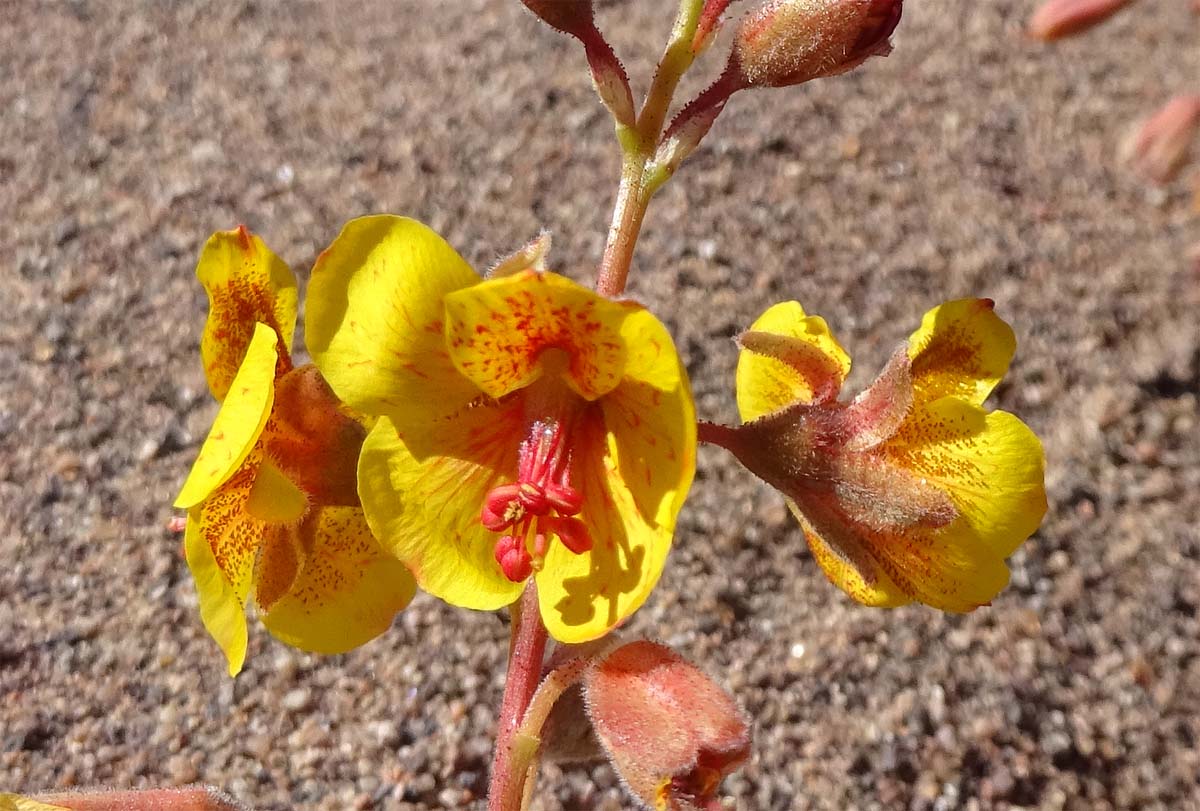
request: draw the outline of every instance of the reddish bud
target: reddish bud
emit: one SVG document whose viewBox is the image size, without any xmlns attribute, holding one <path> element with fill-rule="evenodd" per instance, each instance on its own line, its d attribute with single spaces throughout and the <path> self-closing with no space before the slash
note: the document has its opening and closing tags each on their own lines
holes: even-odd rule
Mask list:
<svg viewBox="0 0 1200 811">
<path fill-rule="evenodd" d="M 1087 30 L 1106 20 L 1118 11 L 1130 4 L 1133 0 L 1049 0 L 1036 11 L 1030 20 L 1028 30 L 1030 36 L 1046 41 L 1051 41 L 1071 36 Z"/>
<path fill-rule="evenodd" d="M 523 4 L 550 26 L 579 40 L 584 46 L 594 85 L 603 103 L 620 123 L 632 127 L 636 119 L 628 76 L 612 48 L 595 25 L 592 0 L 522 0 Z"/>
<path fill-rule="evenodd" d="M 814 79 L 837 75 L 854 68 L 873 55 L 886 55 L 890 50 L 889 38 L 901 19 L 903 0 L 770 0 L 740 22 L 730 63 L 739 68 L 747 86 L 774 87 L 794 85 Z"/>
<path fill-rule="evenodd" d="M 1172 99 L 1153 115 L 1141 123 L 1132 137 L 1123 147 L 1123 157 L 1139 175 L 1158 183 L 1166 183 L 1175 177 L 1181 167 L 1186 163 L 1190 146 L 1200 126 L 1200 96 L 1181 95 Z"/>
<path fill-rule="evenodd" d="M 523 542 L 511 535 L 504 535 L 497 541 L 494 551 L 495 558 L 506 578 L 513 582 L 522 582 L 532 575 L 532 559 Z"/>
<path fill-rule="evenodd" d="M 580 38 L 588 31 L 594 28 L 594 13 L 592 0 L 520 0 L 524 5 L 544 22 L 562 32 Z"/>
<path fill-rule="evenodd" d="M 730 696 L 695 666 L 665 646 L 641 640 L 622 646 L 605 657 L 584 676 L 584 694 L 588 712 L 598 739 L 632 794 L 648 807 L 668 811 L 702 808 L 713 804 L 721 780 L 749 757 L 751 741 L 748 721 Z"/>
</svg>

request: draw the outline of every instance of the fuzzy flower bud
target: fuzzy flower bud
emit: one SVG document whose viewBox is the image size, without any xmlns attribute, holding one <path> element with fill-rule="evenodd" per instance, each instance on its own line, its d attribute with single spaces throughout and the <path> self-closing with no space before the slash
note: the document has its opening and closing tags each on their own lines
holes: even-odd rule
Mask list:
<svg viewBox="0 0 1200 811">
<path fill-rule="evenodd" d="M 1101 23 L 1132 2 L 1132 0 L 1049 0 L 1036 11 L 1030 20 L 1028 30 L 1031 37 L 1046 41 L 1050 41 L 1072 36 L 1087 30 Z"/>
<path fill-rule="evenodd" d="M 890 52 L 889 38 L 899 22 L 902 14 L 902 0 L 769 0 L 739 23 L 732 60 L 740 69 L 747 86 L 778 87 L 793 85 L 819 78 L 837 75 L 854 68 L 873 55 L 885 55 Z"/>
<path fill-rule="evenodd" d="M 720 781 L 749 757 L 751 742 L 748 722 L 731 697 L 698 668 L 665 646 L 640 640 L 621 647 L 604 657 L 584 678 L 584 700 L 597 738 L 628 788 L 646 807 L 666 811 L 687 811 L 715 806 Z"/>
</svg>

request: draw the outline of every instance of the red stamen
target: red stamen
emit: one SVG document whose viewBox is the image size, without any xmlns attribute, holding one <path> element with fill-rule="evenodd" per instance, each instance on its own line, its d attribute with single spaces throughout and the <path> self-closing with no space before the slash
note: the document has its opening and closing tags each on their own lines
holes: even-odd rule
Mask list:
<svg viewBox="0 0 1200 811">
<path fill-rule="evenodd" d="M 582 509 L 582 496 L 570 483 L 570 454 L 566 447 L 563 426 L 558 422 L 538 420 L 531 426 L 529 436 L 519 446 L 518 480 L 497 486 L 488 492 L 480 516 L 481 523 L 493 532 L 509 531 L 496 543 L 495 556 L 506 577 L 517 582 L 538 569 L 549 548 L 550 536 L 557 536 L 570 551 L 578 555 L 592 549 L 592 541 L 584 523 L 574 517 Z M 532 538 L 532 550 L 525 545 L 528 538 Z"/>
</svg>

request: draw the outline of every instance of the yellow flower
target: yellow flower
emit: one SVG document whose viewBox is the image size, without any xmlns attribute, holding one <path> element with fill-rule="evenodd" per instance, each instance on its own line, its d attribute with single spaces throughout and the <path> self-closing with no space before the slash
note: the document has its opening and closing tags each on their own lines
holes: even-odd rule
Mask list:
<svg viewBox="0 0 1200 811">
<path fill-rule="evenodd" d="M 355 488 L 355 464 L 366 430 L 343 409 L 313 365 L 294 368 L 289 351 L 297 313 L 296 283 L 290 270 L 256 237 L 243 228 L 212 235 L 201 256 L 196 273 L 208 293 L 210 309 L 200 347 L 209 387 L 222 407 L 174 506 L 188 510 L 185 540 L 186 557 L 198 588 L 202 620 L 227 657 L 231 676 L 243 666 L 247 644 L 245 605 L 252 591 L 265 626 L 274 636 L 296 647 L 320 653 L 343 653 L 381 634 L 415 593 L 415 582 L 403 566 L 379 547 L 364 519 Z"/>
<path fill-rule="evenodd" d="M 861 604 L 890 607 L 916 601 L 944 610 L 966 612 L 990 601 L 1009 581 L 1005 559 L 1038 528 L 1046 509 L 1043 453 L 1039 440 L 1026 425 L 1008 412 L 983 410 L 982 404 L 1007 370 L 1016 345 L 1011 328 L 994 313 L 990 300 L 974 299 L 945 303 L 926 314 L 920 327 L 870 387 L 849 404 L 836 401 L 851 362 L 820 317 L 808 316 L 796 301 L 779 304 L 767 310 L 741 338 L 742 351 L 737 372 L 738 405 L 745 424 L 738 430 L 712 426 L 711 439 L 731 450 L 753 472 L 783 492 L 803 528 L 813 555 L 831 580 Z"/>
<path fill-rule="evenodd" d="M 603 635 L 641 606 L 660 576 L 678 514 L 695 470 L 695 417 L 687 379 L 668 332 L 647 310 L 633 303 L 610 301 L 560 276 L 527 268 L 503 271 L 483 281 L 448 244 L 424 225 L 405 218 L 378 216 L 353 220 L 317 262 L 311 280 L 305 336 L 314 358 L 337 395 L 354 410 L 381 417 L 365 441 L 359 467 L 359 491 L 367 519 L 378 538 L 410 568 L 422 588 L 454 605 L 489 611 L 516 601 L 528 576 L 535 577 L 544 622 L 555 639 L 576 643 Z"/>
</svg>

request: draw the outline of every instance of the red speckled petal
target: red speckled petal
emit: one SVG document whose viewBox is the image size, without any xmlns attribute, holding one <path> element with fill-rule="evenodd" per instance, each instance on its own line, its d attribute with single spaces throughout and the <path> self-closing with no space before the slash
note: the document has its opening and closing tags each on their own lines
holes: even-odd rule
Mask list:
<svg viewBox="0 0 1200 811">
<path fill-rule="evenodd" d="M 524 271 L 450 294 L 446 298 L 446 340 L 452 360 L 460 372 L 490 396 L 497 398 L 529 385 L 543 374 L 539 356 L 547 349 L 559 349 L 569 358 L 564 377 L 573 390 L 586 400 L 595 400 L 618 386 L 624 372 L 627 351 L 620 333 L 628 308 L 554 273 Z"/>
<path fill-rule="evenodd" d="M 297 286 L 291 270 L 256 236 L 243 227 L 216 233 L 206 242 L 195 272 L 208 293 L 209 311 L 201 341 L 201 354 L 210 390 L 217 400 L 223 400 L 241 364 L 255 330 L 255 324 L 265 324 L 274 330 L 279 344 L 277 353 L 281 373 L 290 367 L 290 351 L 297 314 Z"/>
<path fill-rule="evenodd" d="M 263 617 L 263 623 L 272 634 L 286 643 L 305 650 L 326 654 L 342 653 L 364 644 L 389 628 L 396 613 L 409 603 L 415 592 L 415 582 L 406 568 L 383 549 L 371 533 L 361 510 L 349 507 L 328 507 L 315 510 L 298 528 L 301 545 L 307 550 L 296 574 L 285 593 L 273 603 Z"/>
</svg>

